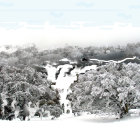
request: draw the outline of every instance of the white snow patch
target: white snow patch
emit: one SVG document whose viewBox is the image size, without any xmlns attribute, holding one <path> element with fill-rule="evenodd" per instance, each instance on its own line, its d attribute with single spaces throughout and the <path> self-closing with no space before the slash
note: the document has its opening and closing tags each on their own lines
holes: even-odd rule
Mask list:
<svg viewBox="0 0 140 140">
<path fill-rule="evenodd" d="M 96 70 L 97 69 L 97 65 L 90 65 L 92 66 L 87 66 L 82 69 L 81 69 L 80 73 L 85 73 L 87 71 L 92 70 Z"/>
<path fill-rule="evenodd" d="M 76 79 L 75 75 L 68 75 L 65 73 L 69 71 L 68 70 L 74 66 L 68 64 L 64 65 L 59 67 L 59 68 L 61 67 L 61 70 L 59 75 L 56 81 L 56 89 L 58 89 L 60 93 L 60 101 L 61 105 L 64 104 L 65 114 L 67 110 L 71 111 L 69 112 L 72 113 L 71 108 L 71 107 L 68 100 L 66 98 L 69 93 L 69 89 L 70 85 L 75 81 L 73 80 L 77 80 Z"/>
<path fill-rule="evenodd" d="M 71 61 L 69 59 L 65 58 L 62 59 L 58 61 Z"/>
<path fill-rule="evenodd" d="M 77 74 L 84 73 L 89 70 L 94 69 L 95 71 L 97 67 L 96 65 L 88 66 L 84 67 L 83 69 L 75 67 L 71 72 L 70 75 L 69 75 L 65 73 L 70 71 L 68 70 L 74 67 L 73 66 L 69 64 L 61 65 L 56 68 L 55 67 L 48 64 L 47 65 L 46 67 L 45 67 L 48 73 L 48 80 L 49 80 L 56 83 L 57 84 L 53 85 L 52 86 L 53 89 L 57 89 L 59 91 L 60 95 L 60 104 L 65 106 L 64 107 L 65 114 L 68 109 L 70 112 L 69 116 L 71 114 L 72 114 L 71 106 L 69 102 L 70 101 L 66 99 L 67 95 L 71 92 L 70 87 L 72 83 L 77 80 Z M 58 70 L 60 70 L 60 72 L 57 79 L 56 80 L 55 75 Z M 68 59 L 63 59 L 66 60 Z"/>
<path fill-rule="evenodd" d="M 130 109 L 129 111 L 129 115 L 132 116 L 140 116 L 140 109 Z"/>
<path fill-rule="evenodd" d="M 112 60 L 104 61 L 106 60 L 93 59 L 89 59 L 92 61 L 104 62 L 111 63 L 109 62 L 117 63 L 121 63 L 127 60 L 133 60 L 137 58 L 135 55 L 134 57 L 130 58 L 126 58 L 122 60 L 118 61 Z"/>
<path fill-rule="evenodd" d="M 45 67 L 48 74 L 48 81 L 55 82 L 56 81 L 55 76 L 55 74 L 57 70 L 55 67 L 49 64 L 48 63 Z"/>
</svg>

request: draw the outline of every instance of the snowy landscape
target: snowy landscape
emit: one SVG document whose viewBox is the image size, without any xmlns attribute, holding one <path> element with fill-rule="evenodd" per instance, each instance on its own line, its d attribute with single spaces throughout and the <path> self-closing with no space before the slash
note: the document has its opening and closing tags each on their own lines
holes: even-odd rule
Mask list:
<svg viewBox="0 0 140 140">
<path fill-rule="evenodd" d="M 2 46 L 0 49 L 0 112 L 1 137 L 8 139 L 44 139 L 45 137 L 50 139 L 90 139 L 92 138 L 114 140 L 123 139 L 137 139 L 138 135 L 140 116 L 140 58 L 140 54 L 138 50 L 140 49 L 140 43 L 135 44 L 128 44 L 127 46 L 109 47 L 100 47 L 102 48 L 95 47 L 83 48 L 76 46 L 70 46 L 66 48 L 58 48 L 51 50 L 45 50 L 41 51 L 33 44 L 27 47 L 9 46 Z"/>
<path fill-rule="evenodd" d="M 131 116 L 139 116 L 140 112 L 140 96 L 139 92 L 140 88 L 139 81 L 140 62 L 139 55 L 140 43 L 130 44 L 124 46 L 100 48 L 96 47 L 82 48 L 76 46 L 74 47 L 70 46 L 66 48 L 59 48 L 51 50 L 47 50 L 39 51 L 34 44 L 25 47 L 2 46 L 0 53 L 1 60 L 0 65 L 0 75 L 1 79 L 0 84 L 0 118 L 3 120 L 52 120 L 60 118 L 65 118 L 89 115 L 103 116 L 108 119 L 109 118 L 119 119 Z"/>
<path fill-rule="evenodd" d="M 140 10 L 140 1 L 138 0 L 61 0 L 0 0 L 0 140 L 139 140 L 140 108 L 140 20 L 139 16 Z"/>
</svg>

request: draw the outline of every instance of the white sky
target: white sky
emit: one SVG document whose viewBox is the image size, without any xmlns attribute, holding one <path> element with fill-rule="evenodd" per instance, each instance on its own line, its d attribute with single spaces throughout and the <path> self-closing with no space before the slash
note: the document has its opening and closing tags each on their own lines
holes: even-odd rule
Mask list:
<svg viewBox="0 0 140 140">
<path fill-rule="evenodd" d="M 60 46 L 64 46 L 65 44 L 74 45 L 81 45 L 85 46 L 92 45 L 125 44 L 128 42 L 132 42 L 139 41 L 140 31 L 139 29 L 140 25 L 140 0 L 23 0 L 0 0 L 0 35 L 1 39 L 0 41 L 0 45 L 5 44 L 18 44 L 35 43 L 42 48 L 47 47 L 47 48 Z"/>
<path fill-rule="evenodd" d="M 0 22 L 26 22 L 34 24 L 39 24 L 39 23 L 43 24 L 45 22 L 49 22 L 54 25 L 61 24 L 61 25 L 68 24 L 69 24 L 74 21 L 83 21 L 89 23 L 91 26 L 96 25 L 111 25 L 115 23 L 116 22 L 125 22 L 133 24 L 135 26 L 139 26 L 140 24 L 139 16 L 140 14 L 140 1 L 138 0 L 23 0 L 0 0 Z"/>
</svg>

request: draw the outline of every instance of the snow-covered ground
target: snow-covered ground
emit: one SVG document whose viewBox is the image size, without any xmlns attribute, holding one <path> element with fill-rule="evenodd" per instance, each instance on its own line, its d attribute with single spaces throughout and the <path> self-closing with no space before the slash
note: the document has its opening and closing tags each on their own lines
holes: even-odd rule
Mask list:
<svg viewBox="0 0 140 140">
<path fill-rule="evenodd" d="M 60 118 L 60 119 L 55 120 L 35 121 L 10 121 L 12 122 L 6 121 L 0 121 L 0 132 L 1 132 L 0 136 L 1 140 L 53 140 L 139 140 L 139 128 L 140 118 L 127 119 L 123 120 L 106 119 L 102 118 L 97 118 L 96 119 L 94 115 L 89 115 L 87 116 L 73 117 L 65 119 Z"/>
</svg>

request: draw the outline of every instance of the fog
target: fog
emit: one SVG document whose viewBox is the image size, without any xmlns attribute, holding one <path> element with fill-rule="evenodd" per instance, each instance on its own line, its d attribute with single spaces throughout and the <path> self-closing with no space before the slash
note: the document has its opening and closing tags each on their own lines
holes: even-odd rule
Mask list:
<svg viewBox="0 0 140 140">
<path fill-rule="evenodd" d="M 32 25 L 25 23 L 19 23 L 20 26 L 16 28 L 11 28 L 9 29 L 5 27 L 0 27 L 0 45 L 18 45 L 22 46 L 23 45 L 32 43 L 36 44 L 37 47 L 42 50 L 45 49 L 50 49 L 58 47 L 63 47 L 71 45 L 74 46 L 79 46 L 83 47 L 90 46 L 109 46 L 113 45 L 114 46 L 121 45 L 125 45 L 128 43 L 132 43 L 139 42 L 140 40 L 140 27 L 135 27 L 130 24 L 120 23 L 114 23 L 113 25 L 107 26 L 84 26 L 84 23 L 72 23 L 68 26 L 57 26 L 51 25 L 47 22 L 43 24 L 45 25 Z"/>
</svg>

